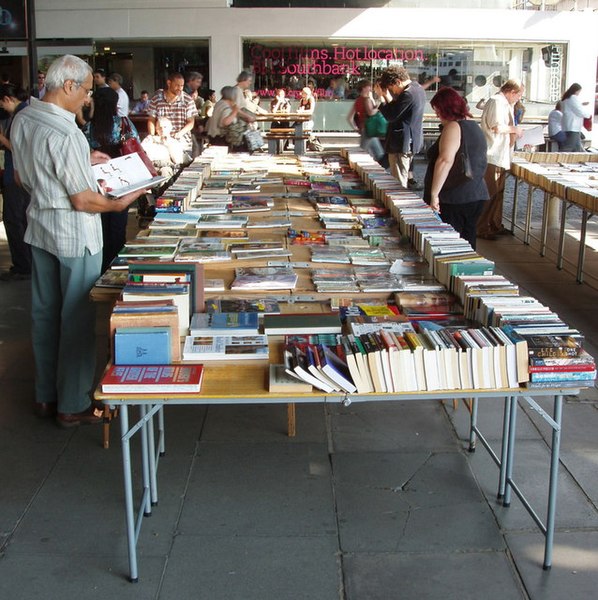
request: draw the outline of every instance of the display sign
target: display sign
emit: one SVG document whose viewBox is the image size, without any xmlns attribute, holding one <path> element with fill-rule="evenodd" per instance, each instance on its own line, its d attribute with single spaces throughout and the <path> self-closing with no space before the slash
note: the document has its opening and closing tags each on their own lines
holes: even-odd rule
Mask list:
<svg viewBox="0 0 598 600">
<path fill-rule="evenodd" d="M 425 57 L 421 49 L 375 48 L 366 46 L 356 47 L 351 47 L 340 45 L 327 48 L 310 48 L 286 46 L 278 47 L 267 47 L 260 44 L 253 44 L 249 52 L 253 70 L 256 75 L 267 74 L 292 76 L 309 75 L 340 76 L 359 76 L 361 63 L 375 61 L 380 64 L 402 64 L 403 62 L 424 61 Z"/>
<path fill-rule="evenodd" d="M 23 0 L 0 0 L 0 40 L 17 39 L 27 39 L 26 2 Z"/>
</svg>

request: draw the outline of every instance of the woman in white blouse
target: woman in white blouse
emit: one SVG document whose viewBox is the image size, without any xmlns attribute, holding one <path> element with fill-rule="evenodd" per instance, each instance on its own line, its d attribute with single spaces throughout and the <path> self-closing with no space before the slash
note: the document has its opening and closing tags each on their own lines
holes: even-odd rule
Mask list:
<svg viewBox="0 0 598 600">
<path fill-rule="evenodd" d="M 563 114 L 562 121 L 562 130 L 566 136 L 565 141 L 559 144 L 559 150 L 567 152 L 583 152 L 583 148 L 581 138 L 581 131 L 584 119 L 593 116 L 589 107 L 589 102 L 582 103 L 578 98 L 582 88 L 579 84 L 574 82 L 564 94 L 561 101 Z"/>
</svg>

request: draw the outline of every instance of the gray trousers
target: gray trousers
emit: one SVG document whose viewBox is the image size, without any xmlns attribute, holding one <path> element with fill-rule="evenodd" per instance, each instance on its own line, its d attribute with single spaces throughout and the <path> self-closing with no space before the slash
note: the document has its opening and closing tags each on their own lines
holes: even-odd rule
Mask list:
<svg viewBox="0 0 598 600">
<path fill-rule="evenodd" d="M 96 360 L 95 321 L 95 308 L 89 298 L 90 291 L 100 274 L 102 252 L 92 255 L 88 251 L 84 257 L 76 258 L 57 257 L 37 247 L 32 247 L 33 268 L 32 273 L 32 336 L 35 364 L 35 386 L 36 402 L 50 403 L 57 402 L 57 410 L 62 413 L 79 413 L 90 406 L 90 395 L 94 383 Z"/>
</svg>

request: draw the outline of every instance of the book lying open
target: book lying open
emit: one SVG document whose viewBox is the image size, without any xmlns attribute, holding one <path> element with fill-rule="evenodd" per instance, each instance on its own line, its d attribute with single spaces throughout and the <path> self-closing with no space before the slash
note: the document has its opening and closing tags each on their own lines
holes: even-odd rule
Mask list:
<svg viewBox="0 0 598 600">
<path fill-rule="evenodd" d="M 100 193 L 117 198 L 142 189 L 150 189 L 166 181 L 167 177 L 153 176 L 138 154 L 134 153 L 112 159 L 106 163 L 94 165 L 92 169 L 94 176 L 97 180 Z"/>
</svg>

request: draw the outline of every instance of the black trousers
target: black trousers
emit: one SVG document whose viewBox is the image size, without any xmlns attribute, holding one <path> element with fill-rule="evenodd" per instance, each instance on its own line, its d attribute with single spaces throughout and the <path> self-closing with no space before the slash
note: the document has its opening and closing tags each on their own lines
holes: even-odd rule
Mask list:
<svg viewBox="0 0 598 600">
<path fill-rule="evenodd" d="M 478 219 L 481 214 L 486 201 L 484 200 L 461 204 L 440 204 L 440 216 L 443 222 L 450 224 L 462 237 L 470 243 L 474 250 L 476 247 L 476 228 Z"/>
<path fill-rule="evenodd" d="M 31 274 L 32 267 L 31 246 L 24 242 L 24 237 L 27 226 L 27 218 L 26 213 L 30 200 L 30 195 L 22 188 L 13 182 L 4 185 L 3 192 L 4 203 L 3 204 L 3 218 L 12 261 L 12 271 L 23 274 Z"/>
<path fill-rule="evenodd" d="M 126 241 L 126 235 L 128 215 L 128 209 L 121 212 L 117 212 L 101 213 L 103 239 L 102 272 L 104 272 L 123 247 Z"/>
</svg>

